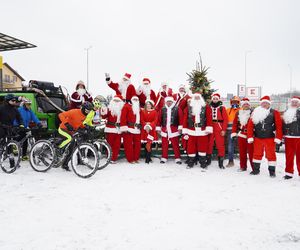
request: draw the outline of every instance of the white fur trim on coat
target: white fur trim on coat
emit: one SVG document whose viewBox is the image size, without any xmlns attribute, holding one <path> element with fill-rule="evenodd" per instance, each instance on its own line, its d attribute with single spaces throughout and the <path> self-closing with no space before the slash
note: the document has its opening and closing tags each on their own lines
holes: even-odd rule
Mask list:
<svg viewBox="0 0 300 250">
<path fill-rule="evenodd" d="M 249 143 L 253 143 L 254 142 L 254 138 L 248 138 L 247 141 Z"/>
</svg>

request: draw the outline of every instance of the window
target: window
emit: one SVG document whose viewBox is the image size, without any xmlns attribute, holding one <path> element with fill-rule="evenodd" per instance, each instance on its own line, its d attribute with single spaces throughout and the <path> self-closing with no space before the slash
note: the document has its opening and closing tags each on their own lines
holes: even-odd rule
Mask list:
<svg viewBox="0 0 300 250">
<path fill-rule="evenodd" d="M 4 83 L 10 83 L 10 75 L 5 74 L 4 77 L 4 81 L 3 79 Z"/>
<path fill-rule="evenodd" d="M 17 76 L 13 75 L 12 80 L 13 83 L 16 83 L 17 81 Z"/>
</svg>

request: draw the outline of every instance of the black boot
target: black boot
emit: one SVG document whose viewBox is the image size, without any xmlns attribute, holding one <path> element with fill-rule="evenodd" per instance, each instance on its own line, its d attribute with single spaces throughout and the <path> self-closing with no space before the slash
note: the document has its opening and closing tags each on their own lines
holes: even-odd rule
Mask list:
<svg viewBox="0 0 300 250">
<path fill-rule="evenodd" d="M 149 164 L 150 160 L 149 159 L 149 153 L 150 152 L 146 151 L 145 158 L 145 163 Z"/>
<path fill-rule="evenodd" d="M 193 168 L 196 161 L 196 157 L 192 157 L 194 158 L 190 158 L 189 162 L 186 168 L 188 169 Z"/>
<path fill-rule="evenodd" d="M 149 163 L 152 163 L 153 162 L 151 158 L 151 152 L 152 151 L 148 152 L 149 156 Z"/>
<path fill-rule="evenodd" d="M 211 154 L 207 154 L 206 157 L 206 166 L 209 166 L 211 163 L 212 159 L 212 155 Z"/>
<path fill-rule="evenodd" d="M 292 179 L 294 177 L 287 175 L 286 174 L 283 178 L 286 180 Z"/>
<path fill-rule="evenodd" d="M 221 169 L 225 169 L 224 164 L 223 166 L 224 158 L 225 157 L 220 157 L 219 155 L 218 160 L 219 168 Z"/>
<path fill-rule="evenodd" d="M 207 169 L 206 160 L 206 156 L 199 156 L 199 160 L 200 166 L 202 169 Z"/>
<path fill-rule="evenodd" d="M 252 175 L 258 175 L 260 172 L 260 163 L 253 163 L 253 170 L 249 173 Z"/>
<path fill-rule="evenodd" d="M 270 177 L 273 178 L 277 177 L 276 176 L 275 171 L 275 166 L 269 166 L 268 168 Z"/>
<path fill-rule="evenodd" d="M 183 163 L 188 164 L 190 160 L 190 157 L 188 155 L 187 158 L 185 162 Z"/>
</svg>

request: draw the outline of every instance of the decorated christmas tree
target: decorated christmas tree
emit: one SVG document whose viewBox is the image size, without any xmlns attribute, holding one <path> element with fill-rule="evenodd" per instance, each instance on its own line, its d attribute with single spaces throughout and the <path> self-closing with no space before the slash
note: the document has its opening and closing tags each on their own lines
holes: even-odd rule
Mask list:
<svg viewBox="0 0 300 250">
<path fill-rule="evenodd" d="M 203 66 L 202 61 L 201 55 L 199 53 L 200 60 L 196 62 L 196 69 L 191 72 L 192 73 L 187 73 L 188 77 L 189 77 L 188 80 L 190 85 L 190 89 L 192 93 L 200 92 L 205 100 L 205 101 L 209 101 L 211 98 L 212 93 L 216 91 L 215 89 L 211 89 L 211 88 L 210 84 L 214 81 L 208 79 L 207 75 L 208 73 L 209 67 Z"/>
</svg>

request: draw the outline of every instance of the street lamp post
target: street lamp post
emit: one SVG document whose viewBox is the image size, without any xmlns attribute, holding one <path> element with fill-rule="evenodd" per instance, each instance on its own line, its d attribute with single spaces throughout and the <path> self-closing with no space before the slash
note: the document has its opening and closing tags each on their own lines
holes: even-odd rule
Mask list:
<svg viewBox="0 0 300 250">
<path fill-rule="evenodd" d="M 245 89 L 245 97 L 247 97 L 247 57 L 248 53 L 252 52 L 250 50 L 246 50 L 248 51 L 245 51 L 245 83 L 244 81 Z"/>
<path fill-rule="evenodd" d="M 87 91 L 89 88 L 89 50 L 93 47 L 91 46 L 87 47 L 89 48 L 85 48 L 86 52 L 86 64 L 87 70 L 86 68 L 87 74 L 87 83 L 86 81 L 87 87 Z"/>
<path fill-rule="evenodd" d="M 290 98 L 292 98 L 292 75 L 293 71 L 292 73 L 292 68 L 290 64 L 288 64 L 288 65 L 290 72 Z"/>
</svg>

